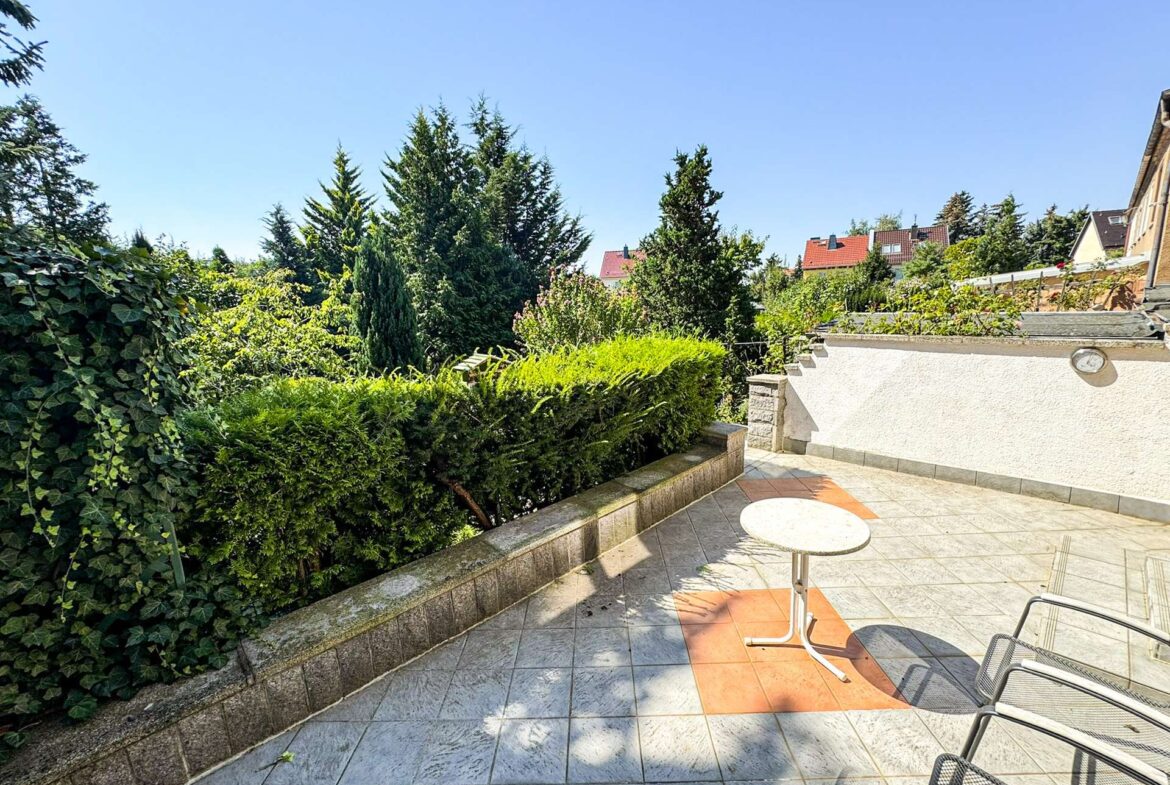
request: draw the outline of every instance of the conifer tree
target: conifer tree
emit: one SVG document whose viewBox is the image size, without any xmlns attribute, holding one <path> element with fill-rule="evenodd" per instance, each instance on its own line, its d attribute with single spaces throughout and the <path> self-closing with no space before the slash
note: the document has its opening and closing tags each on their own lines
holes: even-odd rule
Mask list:
<svg viewBox="0 0 1170 785">
<path fill-rule="evenodd" d="M 1023 240 L 1024 222 L 1024 215 L 1019 209 L 1019 205 L 1012 194 L 1008 194 L 1002 202 L 992 207 L 988 212 L 985 230 L 974 252 L 974 260 L 977 274 L 992 274 L 1022 270 L 1028 262 L 1028 249 Z"/>
<path fill-rule="evenodd" d="M 944 223 L 948 225 L 949 231 L 949 243 L 955 243 L 977 235 L 974 213 L 973 198 L 966 190 L 954 193 L 947 201 L 936 217 L 936 223 Z"/>
<path fill-rule="evenodd" d="M 0 50 L 10 55 L 0 59 L 0 84 L 12 87 L 28 84 L 31 80 L 33 71 L 43 69 L 43 47 L 45 42 L 33 43 L 26 42 L 8 29 L 7 22 L 0 21 Z M 7 18 L 26 31 L 32 30 L 38 20 L 21 0 L 0 0 L 0 20 Z"/>
<path fill-rule="evenodd" d="M 1071 211 L 1067 214 L 1060 214 L 1055 204 L 1050 206 L 1041 218 L 1029 224 L 1023 232 L 1023 241 L 1028 253 L 1028 267 L 1046 267 L 1068 261 L 1077 237 L 1088 219 L 1089 213 L 1087 207 Z"/>
<path fill-rule="evenodd" d="M 651 318 L 657 326 L 696 332 L 711 338 L 738 338 L 751 331 L 751 303 L 746 281 L 747 272 L 758 263 L 762 245 L 748 235 L 721 238 L 718 212 L 714 209 L 722 194 L 710 186 L 712 167 L 706 146 L 699 146 L 694 154 L 678 153 L 675 158 L 676 170 L 666 175 L 666 190 L 660 201 L 660 224 L 640 244 L 647 258 L 633 268 L 630 281 L 646 305 Z"/>
<path fill-rule="evenodd" d="M 803 268 L 802 255 L 798 254 L 795 266 L 793 270 L 792 277 L 794 280 L 798 280 L 802 279 L 804 273 Z"/>
<path fill-rule="evenodd" d="M 222 247 L 217 245 L 213 249 L 211 255 L 211 266 L 213 270 L 223 273 L 230 274 L 235 272 L 235 265 Z"/>
<path fill-rule="evenodd" d="M 352 269 L 358 251 L 368 231 L 373 197 L 367 194 L 360 183 L 360 168 L 352 164 L 348 155 L 339 144 L 333 161 L 334 175 L 329 185 L 320 184 L 324 195 L 323 200 L 308 198 L 303 211 L 304 222 L 302 231 L 311 267 L 337 276 L 345 269 Z"/>
<path fill-rule="evenodd" d="M 868 250 L 866 257 L 856 266 L 856 275 L 868 284 L 876 284 L 891 280 L 895 277 L 892 267 L 881 250 L 879 246 L 875 245 Z"/>
<path fill-rule="evenodd" d="M 485 99 L 481 97 L 473 108 L 470 126 L 476 141 L 473 158 L 482 186 L 482 202 L 486 220 L 497 240 L 517 257 L 520 269 L 520 285 L 517 291 L 517 309 L 526 301 L 534 299 L 552 271 L 576 267 L 592 239 L 582 226 L 580 217 L 568 214 L 550 162 L 546 157 L 537 157 L 524 146 L 514 145 L 515 128 L 508 125 L 498 111 L 490 112 Z"/>
<path fill-rule="evenodd" d="M 144 250 L 148 255 L 153 254 L 153 246 L 143 232 L 141 228 L 135 230 L 131 242 L 131 247 Z"/>
<path fill-rule="evenodd" d="M 316 286 L 319 282 L 310 265 L 304 245 L 297 237 L 294 224 L 281 204 L 277 203 L 264 218 L 263 222 L 268 231 L 268 236 L 262 239 L 260 245 L 263 252 L 269 256 L 273 267 L 291 272 L 291 280 L 298 284 L 310 287 Z M 314 302 L 317 298 L 311 290 L 302 298 L 309 302 Z"/>
<path fill-rule="evenodd" d="M 394 257 L 393 245 L 386 231 L 375 229 L 367 237 L 358 256 L 354 271 L 354 285 L 357 296 L 357 316 L 358 328 L 363 340 L 366 356 L 372 368 L 388 371 L 403 368 L 421 366 L 423 357 L 417 330 L 416 316 L 402 269 Z"/>
<path fill-rule="evenodd" d="M 391 206 L 384 216 L 395 260 L 402 266 L 414 303 L 423 350 L 429 360 L 439 361 L 515 341 L 511 326 L 520 283 L 516 257 L 499 243 L 491 230 L 480 202 L 479 176 L 470 152 L 460 144 L 454 118 L 442 105 L 428 115 L 420 109 L 396 158 L 387 158 L 383 171 L 384 185 Z"/>
<path fill-rule="evenodd" d="M 108 206 L 92 200 L 96 187 L 94 183 L 77 175 L 75 170 L 85 162 L 86 156 L 64 138 L 62 132 L 36 98 L 24 95 L 15 105 L 0 107 L 0 224 L 15 227 L 29 227 L 51 238 L 62 238 L 80 244 L 105 242 L 107 238 Z"/>
</svg>

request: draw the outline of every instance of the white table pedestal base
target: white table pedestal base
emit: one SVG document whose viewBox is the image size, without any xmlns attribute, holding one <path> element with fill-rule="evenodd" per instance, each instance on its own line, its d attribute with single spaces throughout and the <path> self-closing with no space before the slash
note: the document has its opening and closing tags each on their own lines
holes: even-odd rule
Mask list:
<svg viewBox="0 0 1170 785">
<path fill-rule="evenodd" d="M 787 634 L 780 638 L 744 637 L 745 646 L 770 646 L 787 644 L 798 632 L 801 644 L 811 657 L 843 682 L 849 681 L 846 674 L 826 660 L 824 656 L 814 648 L 809 639 L 808 631 L 815 619 L 808 607 L 807 595 L 809 576 L 809 554 L 792 553 L 792 590 L 790 610 L 790 625 Z M 805 622 L 798 627 L 797 619 L 801 619 Z"/>
</svg>

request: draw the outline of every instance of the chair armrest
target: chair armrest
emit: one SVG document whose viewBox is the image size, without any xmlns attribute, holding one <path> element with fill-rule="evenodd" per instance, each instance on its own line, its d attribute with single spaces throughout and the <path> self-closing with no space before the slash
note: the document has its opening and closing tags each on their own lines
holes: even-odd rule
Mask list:
<svg viewBox="0 0 1170 785">
<path fill-rule="evenodd" d="M 986 723 L 990 717 L 1000 718 L 1042 733 L 1087 753 L 1116 769 L 1149 785 L 1170 785 L 1170 775 L 1093 737 L 1035 713 L 1001 702 L 980 708 L 976 721 Z M 969 759 L 972 745 L 970 738 L 962 756 Z"/>
<path fill-rule="evenodd" d="M 1013 637 L 1019 638 L 1032 606 L 1038 604 L 1044 604 L 1066 609 L 1092 616 L 1115 624 L 1146 636 L 1170 647 L 1170 633 L 1115 611 L 1075 599 L 1053 594 L 1045 593 L 1029 599 L 1020 617 Z"/>
<path fill-rule="evenodd" d="M 1127 712 L 1170 734 L 1170 716 L 1109 686 L 1066 670 L 1061 669 L 1033 660 L 1024 660 L 1010 666 L 1002 681 L 1001 686 L 994 700 L 998 702 L 1012 674 L 1016 672 L 1026 672 L 1070 688 Z"/>
</svg>

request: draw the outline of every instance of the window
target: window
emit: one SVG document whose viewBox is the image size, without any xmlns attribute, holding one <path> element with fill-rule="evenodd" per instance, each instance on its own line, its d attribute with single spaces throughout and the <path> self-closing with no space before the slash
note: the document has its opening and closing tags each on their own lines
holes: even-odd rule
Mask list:
<svg viewBox="0 0 1170 785">
<path fill-rule="evenodd" d="M 900 243 L 896 243 L 894 244 L 884 244 L 881 248 L 881 253 L 884 255 L 900 254 L 902 251 L 902 247 Z"/>
<path fill-rule="evenodd" d="M 1108 221 L 1109 225 L 1126 225 L 1125 216 L 1121 215 L 1116 215 L 1114 216 L 1109 216 Z"/>
</svg>

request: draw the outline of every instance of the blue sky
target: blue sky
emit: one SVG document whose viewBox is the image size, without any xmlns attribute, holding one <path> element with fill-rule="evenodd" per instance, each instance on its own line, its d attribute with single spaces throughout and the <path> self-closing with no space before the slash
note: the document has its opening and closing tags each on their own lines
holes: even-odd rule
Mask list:
<svg viewBox="0 0 1170 785">
<path fill-rule="evenodd" d="M 490 96 L 533 149 L 550 155 L 569 206 L 594 234 L 586 269 L 597 271 L 603 249 L 635 245 L 656 223 L 658 198 L 674 152 L 705 142 L 711 149 L 723 223 L 768 236 L 768 249 L 794 260 L 806 237 L 844 231 L 850 218 L 901 210 L 906 220 L 930 221 L 949 194 L 961 188 L 990 203 L 1012 190 L 1033 216 L 1048 206 L 1125 207 L 1160 90 L 1170 87 L 1164 41 L 1170 25 L 1170 2 L 1005 2 L 937 3 L 857 2 L 411 2 L 176 2 L 27 0 L 41 20 L 36 37 L 48 39 L 47 66 L 30 87 L 90 159 L 84 170 L 110 205 L 114 232 L 166 233 L 202 252 L 219 243 L 234 257 L 253 256 L 263 233 L 260 217 L 277 200 L 296 211 L 328 171 L 339 140 L 364 168 L 365 184 L 380 193 L 379 167 L 385 153 L 399 148 L 410 115 L 441 100 L 462 114 L 480 92 Z"/>
</svg>

